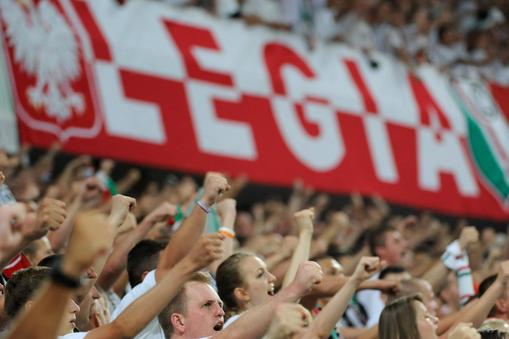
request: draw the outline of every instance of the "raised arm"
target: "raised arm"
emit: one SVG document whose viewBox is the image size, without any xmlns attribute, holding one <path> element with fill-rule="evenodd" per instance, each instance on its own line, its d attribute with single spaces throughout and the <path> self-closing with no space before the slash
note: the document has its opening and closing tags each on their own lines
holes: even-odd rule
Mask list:
<svg viewBox="0 0 509 339">
<path fill-rule="evenodd" d="M 222 249 L 224 238 L 223 234 L 215 233 L 202 236 L 199 241 L 195 243 L 190 253 L 167 273 L 155 287 L 134 302 L 111 323 L 93 330 L 86 335 L 85 339 L 100 339 L 104 338 L 115 339 L 132 338 L 139 332 L 155 317 L 162 311 L 179 291 L 181 287 L 193 273 L 205 267 L 222 256 Z"/>
<path fill-rule="evenodd" d="M 294 280 L 290 285 L 279 292 L 268 302 L 262 305 L 252 308 L 245 312 L 232 324 L 224 330 L 212 337 L 214 339 L 243 339 L 260 338 L 267 330 L 274 317 L 275 312 L 278 306 L 282 303 L 294 302 L 304 296 L 311 290 L 312 286 L 320 282 L 323 276 L 320 266 L 316 262 L 306 261 L 300 265 Z"/>
<path fill-rule="evenodd" d="M 219 265 L 233 253 L 235 234 L 234 225 L 237 211 L 236 210 L 236 200 L 229 198 L 223 200 L 217 204 L 217 211 L 220 217 L 221 221 L 221 225 L 220 232 L 225 236 L 225 240 L 223 242 L 223 255 L 217 260 L 216 260 L 210 265 L 209 270 L 211 273 L 215 274 Z"/>
<path fill-rule="evenodd" d="M 67 306 L 75 291 L 69 284 L 65 284 L 53 279 L 41 287 L 34 299 L 31 307 L 20 315 L 13 325 L 7 339 L 23 338 L 42 339 L 53 339 L 57 337 L 59 327 Z M 112 242 L 114 231 L 107 223 L 106 219 L 98 214 L 88 214 L 77 218 L 75 227 L 67 251 L 64 256 L 60 271 L 68 280 L 77 281 L 84 270 L 94 263 L 97 258 L 107 252 Z"/>
<path fill-rule="evenodd" d="M 297 226 L 299 233 L 299 238 L 297 246 L 292 256 L 290 264 L 284 277 L 282 286 L 283 288 L 289 285 L 291 281 L 293 281 L 298 268 L 301 263 L 308 260 L 310 251 L 313 232 L 314 209 L 306 209 L 295 213 L 294 216 L 294 220 Z"/>
<path fill-rule="evenodd" d="M 176 207 L 168 202 L 164 202 L 142 220 L 140 224 L 136 226 L 136 221 L 134 215 L 130 214 L 126 219 L 124 223 L 128 223 L 132 225 L 133 229 L 117 236 L 114 242 L 113 252 L 108 258 L 103 270 L 97 282 L 103 290 L 109 290 L 126 267 L 127 263 L 127 257 L 129 252 L 139 241 L 143 240 L 153 226 L 160 222 L 167 221 L 171 215 L 175 215 L 176 211 Z M 125 227 L 131 228 L 130 225 Z"/>
<path fill-rule="evenodd" d="M 345 285 L 341 289 L 327 304 L 314 320 L 312 325 L 305 335 L 307 337 L 328 338 L 335 325 L 341 317 L 353 295 L 360 285 L 361 282 L 367 279 L 381 268 L 379 257 L 363 257 L 360 261 L 356 269 Z"/>
<path fill-rule="evenodd" d="M 202 199 L 194 207 L 189 217 L 184 220 L 180 228 L 176 231 L 171 240 L 161 255 L 156 271 L 156 280 L 159 281 L 165 274 L 171 268 L 182 258 L 189 252 L 189 244 L 195 244 L 203 232 L 207 215 L 207 210 L 216 203 L 221 194 L 229 189 L 228 183 L 225 177 L 217 173 L 210 172 L 206 175 L 204 183 L 204 193 Z"/>
</svg>

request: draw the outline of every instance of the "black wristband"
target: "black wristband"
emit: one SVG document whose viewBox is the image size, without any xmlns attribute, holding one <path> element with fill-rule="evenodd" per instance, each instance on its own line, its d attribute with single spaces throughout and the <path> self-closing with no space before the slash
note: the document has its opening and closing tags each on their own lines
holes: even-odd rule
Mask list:
<svg viewBox="0 0 509 339">
<path fill-rule="evenodd" d="M 62 286 L 72 289 L 76 289 L 80 287 L 81 287 L 81 283 L 80 279 L 75 279 L 77 278 L 70 277 L 63 272 L 62 272 L 60 268 L 53 268 L 50 275 L 51 281 Z"/>
</svg>

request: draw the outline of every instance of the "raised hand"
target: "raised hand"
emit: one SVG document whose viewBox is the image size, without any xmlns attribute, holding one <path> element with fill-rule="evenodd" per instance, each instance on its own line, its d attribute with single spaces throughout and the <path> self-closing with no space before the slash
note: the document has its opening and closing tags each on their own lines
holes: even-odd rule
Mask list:
<svg viewBox="0 0 509 339">
<path fill-rule="evenodd" d="M 105 216 L 99 213 L 93 212 L 87 212 L 80 215 L 76 218 L 75 225 L 68 245 L 66 254 L 64 257 L 62 267 L 65 273 L 77 278 L 93 264 L 99 257 L 108 253 L 112 248 L 115 231 L 112 227 L 108 227 L 108 222 Z"/>
<path fill-rule="evenodd" d="M 4 256 L 12 254 L 11 252 L 17 248 L 23 242 L 22 225 L 26 216 L 26 209 L 23 204 L 19 203 L 12 203 L 14 204 L 0 205 L 0 259 L 10 259 Z"/>
<path fill-rule="evenodd" d="M 31 211 L 27 212 L 27 217 L 22 224 L 22 233 L 25 239 L 30 240 L 35 240 L 47 235 L 48 230 L 57 231 L 63 223 L 67 215 L 65 203 L 59 200 L 48 198 L 44 198 L 42 202 L 39 205 L 35 214 Z"/>
<path fill-rule="evenodd" d="M 297 271 L 294 281 L 292 283 L 297 289 L 298 293 L 303 296 L 310 292 L 314 285 L 318 284 L 322 281 L 323 277 L 323 272 L 320 265 L 315 262 L 311 261 L 305 261 L 300 264 Z"/>
<path fill-rule="evenodd" d="M 190 265 L 192 271 L 197 271 L 208 266 L 208 265 L 222 257 L 223 249 L 223 243 L 225 236 L 219 233 L 211 233 L 213 234 L 202 235 L 198 242 L 194 245 L 190 252 L 182 261 Z"/>
<path fill-rule="evenodd" d="M 498 271 L 497 280 L 499 280 L 505 287 L 509 281 L 509 260 L 507 260 L 500 263 Z"/>
<path fill-rule="evenodd" d="M 312 320 L 311 313 L 301 305 L 293 303 L 283 303 L 277 307 L 274 318 L 265 337 L 267 339 L 281 339 L 292 338 L 302 332 L 307 328 L 308 328 Z"/>
<path fill-rule="evenodd" d="M 212 172 L 208 172 L 205 178 L 204 185 L 204 194 L 202 198 L 205 203 L 209 206 L 211 206 L 217 202 L 222 194 L 222 193 L 227 191 L 231 188 L 226 178 L 222 175 L 218 173 Z"/>
<path fill-rule="evenodd" d="M 177 207 L 174 205 L 168 202 L 162 202 L 158 207 L 148 214 L 145 218 L 149 223 L 155 224 L 161 222 L 167 222 L 168 220 L 171 216 L 175 216 L 177 212 Z"/>
<path fill-rule="evenodd" d="M 42 229 L 48 229 L 54 231 L 58 229 L 63 223 L 67 215 L 66 204 L 62 201 L 54 199 L 48 198 L 44 198 L 38 208 L 37 213 L 37 220 L 40 224 Z"/>
<path fill-rule="evenodd" d="M 299 233 L 306 232 L 313 233 L 314 208 L 308 208 L 310 209 L 305 209 L 294 213 L 294 219 L 298 228 L 299 232 Z"/>
<path fill-rule="evenodd" d="M 128 213 L 123 222 L 116 230 L 116 232 L 117 236 L 131 231 L 132 230 L 137 227 L 137 222 L 136 218 L 133 213 Z"/>
<path fill-rule="evenodd" d="M 475 227 L 473 226 L 467 226 L 462 229 L 459 240 L 459 244 L 462 250 L 466 250 L 467 246 L 471 244 L 479 241 L 479 233 Z"/>
<path fill-rule="evenodd" d="M 379 257 L 362 257 L 357 266 L 350 279 L 354 279 L 358 283 L 359 283 L 367 279 L 375 273 L 380 270 L 382 266 Z"/>
<path fill-rule="evenodd" d="M 119 227 L 124 221 L 128 213 L 133 210 L 136 205 L 136 200 L 130 197 L 118 194 L 112 197 L 112 206 L 109 218 L 110 225 L 115 227 Z"/>
</svg>

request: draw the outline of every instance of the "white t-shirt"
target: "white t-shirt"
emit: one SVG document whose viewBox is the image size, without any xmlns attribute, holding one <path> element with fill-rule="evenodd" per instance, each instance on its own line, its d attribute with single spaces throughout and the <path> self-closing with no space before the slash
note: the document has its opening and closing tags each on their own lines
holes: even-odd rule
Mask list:
<svg viewBox="0 0 509 339">
<path fill-rule="evenodd" d="M 114 311 L 112 315 L 111 320 L 116 319 L 127 307 L 154 287 L 156 286 L 155 269 L 147 274 L 144 280 L 140 284 L 136 286 L 128 293 L 124 297 L 118 306 Z M 164 333 L 157 318 L 152 319 L 148 325 L 134 338 L 136 339 L 165 339 Z"/>
<path fill-rule="evenodd" d="M 234 315 L 227 320 L 224 325 L 223 328 L 224 329 L 226 328 L 236 321 L 240 316 L 241 315 L 238 314 Z"/>
<path fill-rule="evenodd" d="M 381 293 L 379 290 L 362 290 L 357 293 L 357 299 L 359 303 L 363 306 L 367 314 L 368 318 L 367 322 L 366 327 L 371 327 L 377 325 L 379 321 L 380 315 L 386 305 L 382 302 Z M 372 277 L 368 280 L 373 280 L 378 279 L 379 275 L 378 273 Z"/>
</svg>

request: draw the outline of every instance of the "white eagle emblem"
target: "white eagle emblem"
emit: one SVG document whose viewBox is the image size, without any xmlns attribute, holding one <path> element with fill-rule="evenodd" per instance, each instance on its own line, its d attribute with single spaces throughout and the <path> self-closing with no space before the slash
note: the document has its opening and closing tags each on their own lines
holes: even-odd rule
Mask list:
<svg viewBox="0 0 509 339">
<path fill-rule="evenodd" d="M 75 92 L 71 86 L 71 82 L 80 76 L 79 52 L 77 43 L 73 34 L 64 18 L 50 1 L 42 0 L 36 5 L 31 1 L 1 0 L 0 9 L 3 20 L 6 24 L 7 28 L 6 32 L 9 43 L 14 49 L 14 58 L 28 74 L 36 77 L 36 85 L 28 87 L 26 94 L 30 103 L 36 108 L 42 107 L 49 116 L 55 118 L 61 123 L 71 117 L 73 109 L 78 113 L 84 112 L 84 100 L 81 94 Z"/>
</svg>

